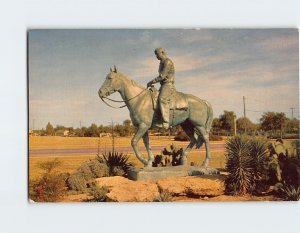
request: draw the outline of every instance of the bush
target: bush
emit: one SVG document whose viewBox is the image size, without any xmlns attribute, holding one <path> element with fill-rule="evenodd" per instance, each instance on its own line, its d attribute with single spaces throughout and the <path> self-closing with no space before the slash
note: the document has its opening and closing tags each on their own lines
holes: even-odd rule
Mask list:
<svg viewBox="0 0 300 233">
<path fill-rule="evenodd" d="M 96 185 L 92 186 L 89 193 L 92 197 L 93 198 L 88 200 L 90 201 L 93 202 L 105 202 L 107 197 L 106 196 L 109 191 L 109 188 L 105 186 L 100 187 Z"/>
<path fill-rule="evenodd" d="M 81 191 L 85 189 L 86 187 L 86 181 L 83 173 L 76 172 L 76 173 L 71 174 L 69 178 L 67 179 L 66 183 L 67 187 L 71 190 Z"/>
<path fill-rule="evenodd" d="M 69 189 L 73 190 L 80 191 L 84 190 L 87 186 L 87 183 L 92 181 L 92 180 L 96 178 L 105 177 L 109 175 L 109 169 L 105 163 L 101 163 L 98 159 L 95 159 L 88 162 L 82 164 L 76 171 L 76 172 L 70 175 L 66 182 Z"/>
<path fill-rule="evenodd" d="M 172 195 L 172 193 L 166 190 L 160 190 L 160 192 L 159 196 L 153 201 L 158 202 L 171 202 L 173 198 Z"/>
<path fill-rule="evenodd" d="M 41 178 L 34 180 L 30 180 L 29 185 L 29 198 L 37 202 L 54 202 L 59 200 L 65 195 L 66 191 L 65 181 L 69 175 L 66 173 L 59 173 L 55 170 L 62 164 L 57 158 L 53 160 L 47 161 L 39 164 L 39 167 L 44 171 Z"/>
<path fill-rule="evenodd" d="M 106 164 L 109 169 L 109 175 L 112 176 L 117 176 L 121 174 L 126 177 L 128 173 L 128 171 L 134 167 L 134 165 L 130 162 L 128 161 L 129 157 L 126 155 L 121 153 L 115 152 L 114 153 L 110 152 L 109 151 L 108 155 L 103 154 L 103 158 L 99 156 L 97 157 L 98 161 L 102 161 L 104 158 L 104 160 Z"/>
<path fill-rule="evenodd" d="M 251 139 L 245 136 L 239 136 L 231 138 L 227 141 L 225 146 L 227 163 L 226 161 L 226 169 L 229 173 L 229 174 L 225 181 L 225 186 L 226 192 L 233 194 L 243 194 L 252 193 L 265 185 L 267 177 L 267 171 L 268 173 L 267 164 L 268 160 L 267 156 L 268 150 L 267 152 L 268 145 L 266 141 L 262 139 Z"/>
</svg>

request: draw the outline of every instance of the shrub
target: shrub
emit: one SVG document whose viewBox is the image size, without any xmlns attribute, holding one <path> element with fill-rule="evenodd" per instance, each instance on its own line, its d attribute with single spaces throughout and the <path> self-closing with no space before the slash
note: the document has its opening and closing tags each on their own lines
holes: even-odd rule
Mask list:
<svg viewBox="0 0 300 233">
<path fill-rule="evenodd" d="M 71 190 L 81 191 L 85 189 L 86 187 L 86 181 L 84 177 L 83 173 L 76 172 L 76 173 L 71 174 L 69 178 L 67 179 L 66 183 L 67 187 Z"/>
<path fill-rule="evenodd" d="M 121 174 L 122 172 L 123 174 L 123 176 L 127 176 L 129 170 L 133 168 L 135 166 L 130 162 L 128 161 L 129 157 L 126 155 L 122 153 L 114 152 L 115 153 L 109 152 L 108 155 L 103 154 L 103 158 L 105 162 L 109 169 L 109 175 L 112 176 L 116 176 Z M 102 157 L 98 156 L 97 158 L 100 162 L 102 159 Z"/>
<path fill-rule="evenodd" d="M 171 202 L 173 198 L 172 197 L 172 193 L 166 190 L 160 190 L 160 192 L 159 196 L 153 201 L 158 202 Z"/>
<path fill-rule="evenodd" d="M 229 173 L 229 174 L 225 181 L 225 187 L 227 192 L 233 194 L 244 194 L 251 193 L 260 187 L 264 186 L 267 175 L 267 141 L 260 139 L 251 139 L 245 136 L 238 136 L 232 138 L 228 140 L 225 147 L 227 160 L 226 165 L 226 169 Z"/>
<path fill-rule="evenodd" d="M 59 200 L 65 195 L 66 191 L 65 181 L 69 175 L 66 173 L 59 173 L 55 170 L 62 164 L 57 158 L 53 160 L 47 161 L 39 164 L 39 167 L 44 171 L 41 178 L 35 180 L 31 180 L 29 186 L 29 198 L 37 202 L 54 202 Z"/>
<path fill-rule="evenodd" d="M 93 179 L 108 176 L 109 174 L 109 169 L 105 163 L 101 163 L 98 159 L 95 159 L 88 162 L 82 164 L 76 171 L 76 172 L 70 175 L 66 182 L 69 189 L 73 190 L 80 191 L 84 190 L 87 186 L 87 183 L 92 181 Z"/>
<path fill-rule="evenodd" d="M 89 193 L 92 197 L 92 199 L 89 199 L 89 201 L 94 202 L 105 202 L 107 197 L 106 196 L 109 191 L 109 188 L 106 186 L 98 187 L 100 186 L 95 185 L 93 186 L 92 186 Z"/>
</svg>

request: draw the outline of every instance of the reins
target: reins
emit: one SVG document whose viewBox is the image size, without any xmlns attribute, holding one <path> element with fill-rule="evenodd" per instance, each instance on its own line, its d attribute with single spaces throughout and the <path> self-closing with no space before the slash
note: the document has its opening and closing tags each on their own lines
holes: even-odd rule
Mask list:
<svg viewBox="0 0 300 233">
<path fill-rule="evenodd" d="M 142 94 L 144 91 L 148 90 L 147 88 L 145 89 L 135 96 L 129 99 L 125 100 L 114 100 L 107 97 L 100 97 L 101 99 L 107 106 L 117 109 L 121 108 L 126 107 L 126 104 L 119 107 L 116 107 L 111 105 L 104 100 L 105 99 L 107 99 L 113 102 L 121 103 L 125 103 L 128 102 Z"/>
</svg>

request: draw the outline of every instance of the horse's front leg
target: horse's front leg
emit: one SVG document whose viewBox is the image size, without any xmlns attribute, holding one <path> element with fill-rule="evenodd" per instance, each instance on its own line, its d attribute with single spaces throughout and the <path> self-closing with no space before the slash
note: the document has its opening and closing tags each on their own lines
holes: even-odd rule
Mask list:
<svg viewBox="0 0 300 233">
<path fill-rule="evenodd" d="M 149 136 L 148 131 L 143 135 L 143 141 L 147 151 L 148 155 L 148 163 L 147 167 L 152 167 L 152 163 L 154 160 L 154 156 L 152 152 L 149 140 Z"/>
<path fill-rule="evenodd" d="M 148 130 L 149 126 L 148 128 L 144 123 L 141 123 L 138 127 L 138 128 L 133 138 L 132 139 L 131 144 L 137 158 L 143 163 L 145 167 L 148 166 L 148 161 L 144 159 L 138 148 L 138 143 L 139 141 L 144 135 Z"/>
</svg>

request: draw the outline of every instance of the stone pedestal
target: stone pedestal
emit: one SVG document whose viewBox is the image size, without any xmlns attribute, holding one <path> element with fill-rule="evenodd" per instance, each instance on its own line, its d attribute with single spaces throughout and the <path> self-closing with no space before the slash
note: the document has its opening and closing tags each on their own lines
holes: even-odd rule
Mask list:
<svg viewBox="0 0 300 233">
<path fill-rule="evenodd" d="M 209 167 L 184 166 L 174 166 L 172 167 L 156 167 L 133 169 L 128 172 L 128 178 L 131 180 L 155 180 L 173 177 L 197 176 L 206 175 L 219 174 L 219 172 L 217 169 Z"/>
</svg>

